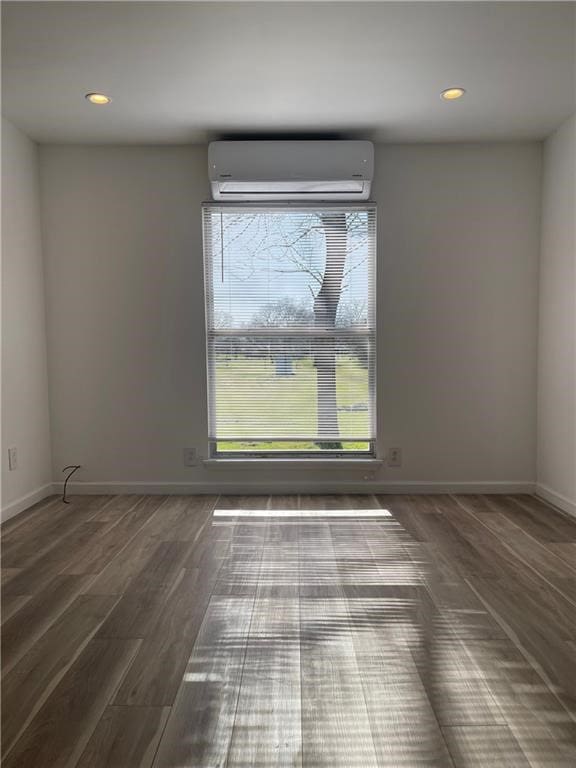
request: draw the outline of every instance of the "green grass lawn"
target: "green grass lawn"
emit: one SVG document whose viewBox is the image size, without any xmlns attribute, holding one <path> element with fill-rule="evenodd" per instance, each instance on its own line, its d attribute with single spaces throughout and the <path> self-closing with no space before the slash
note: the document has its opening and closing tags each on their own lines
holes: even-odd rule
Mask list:
<svg viewBox="0 0 576 768">
<path fill-rule="evenodd" d="M 277 433 L 307 436 L 315 433 L 317 426 L 317 373 L 310 357 L 292 362 L 293 376 L 277 376 L 275 362 L 264 358 L 228 357 L 223 356 L 216 362 L 216 409 L 219 435 L 238 438 L 270 435 L 272 430 Z M 337 364 L 337 400 L 339 409 L 368 404 L 368 372 L 360 366 L 355 358 L 339 354 Z M 218 444 L 218 451 L 315 451 L 322 450 L 313 442 L 294 441 L 276 441 L 261 442 L 221 440 Z M 340 438 L 353 437 L 369 433 L 369 410 L 338 410 Z M 343 451 L 369 451 L 369 442 L 343 442 Z"/>
</svg>

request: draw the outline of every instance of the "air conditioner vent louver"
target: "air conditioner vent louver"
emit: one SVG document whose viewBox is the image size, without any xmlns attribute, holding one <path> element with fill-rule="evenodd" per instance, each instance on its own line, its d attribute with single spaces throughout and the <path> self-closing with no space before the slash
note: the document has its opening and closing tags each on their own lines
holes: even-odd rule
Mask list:
<svg viewBox="0 0 576 768">
<path fill-rule="evenodd" d="M 257 200 L 369 200 L 373 169 L 373 145 L 366 141 L 334 141 L 231 141 L 213 142 L 208 146 L 209 174 L 213 199 L 218 200 L 244 201 Z"/>
</svg>

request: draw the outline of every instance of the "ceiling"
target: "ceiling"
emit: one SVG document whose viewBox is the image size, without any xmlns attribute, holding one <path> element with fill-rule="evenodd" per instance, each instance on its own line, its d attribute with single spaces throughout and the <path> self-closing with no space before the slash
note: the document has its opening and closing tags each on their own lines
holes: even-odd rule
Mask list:
<svg viewBox="0 0 576 768">
<path fill-rule="evenodd" d="M 223 136 L 332 135 L 387 141 L 454 141 L 542 139 L 576 110 L 575 42 L 576 3 L 380 2 L 357 2 L 206 2 L 2 2 L 3 113 L 38 142 L 77 143 L 194 143 Z M 468 92 L 459 102 L 444 102 L 438 97 L 441 89 L 461 84 Z M 91 106 L 83 96 L 93 90 L 111 95 L 114 101 L 106 107 Z"/>
</svg>

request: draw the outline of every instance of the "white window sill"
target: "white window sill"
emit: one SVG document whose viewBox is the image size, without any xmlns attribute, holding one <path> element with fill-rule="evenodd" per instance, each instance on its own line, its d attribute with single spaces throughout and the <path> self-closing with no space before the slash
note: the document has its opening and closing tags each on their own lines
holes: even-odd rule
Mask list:
<svg viewBox="0 0 576 768">
<path fill-rule="evenodd" d="M 236 459 L 220 458 L 204 459 L 203 464 L 207 469 L 226 470 L 240 470 L 252 468 L 275 468 L 301 470 L 330 469 L 343 469 L 374 470 L 380 468 L 384 462 L 380 459 L 372 458 L 308 458 L 304 459 L 285 458 L 281 459 L 269 458 L 240 458 Z"/>
</svg>

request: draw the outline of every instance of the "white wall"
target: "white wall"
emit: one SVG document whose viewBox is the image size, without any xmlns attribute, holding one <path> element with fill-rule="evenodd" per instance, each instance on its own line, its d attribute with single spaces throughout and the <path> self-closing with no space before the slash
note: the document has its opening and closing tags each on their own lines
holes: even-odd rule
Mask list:
<svg viewBox="0 0 576 768">
<path fill-rule="evenodd" d="M 2 519 L 10 517 L 51 492 L 51 461 L 47 375 L 45 313 L 39 203 L 38 154 L 36 145 L 8 121 L 2 118 Z M 8 447 L 17 447 L 18 469 L 8 471 Z"/>
<path fill-rule="evenodd" d="M 566 122 L 544 143 L 544 161 L 540 281 L 538 377 L 538 458 L 537 465 L 538 491 L 551 501 L 576 514 L 576 115 Z"/>
<path fill-rule="evenodd" d="M 537 144 L 453 145 L 382 147 L 378 154 L 376 196 L 379 206 L 381 432 L 389 445 L 402 445 L 407 461 L 402 476 L 416 480 L 534 480 L 535 468 L 536 327 L 537 276 L 540 200 L 540 150 Z"/>
<path fill-rule="evenodd" d="M 244 482 L 277 483 L 276 487 L 365 487 L 389 482 L 472 483 L 532 483 L 535 473 L 536 338 L 540 187 L 540 146 L 529 144 L 384 146 L 377 148 L 377 179 L 373 196 L 379 205 L 379 390 L 380 451 L 390 444 L 403 447 L 404 467 L 379 471 L 374 481 L 364 481 L 360 470 L 221 471 L 182 467 L 182 447 L 191 446 L 206 451 L 205 362 L 200 204 L 208 195 L 205 147 L 100 147 L 46 146 L 40 150 L 49 329 L 51 398 L 55 478 L 65 463 L 82 463 L 81 481 L 97 483 L 211 483 L 228 488 Z"/>
</svg>

